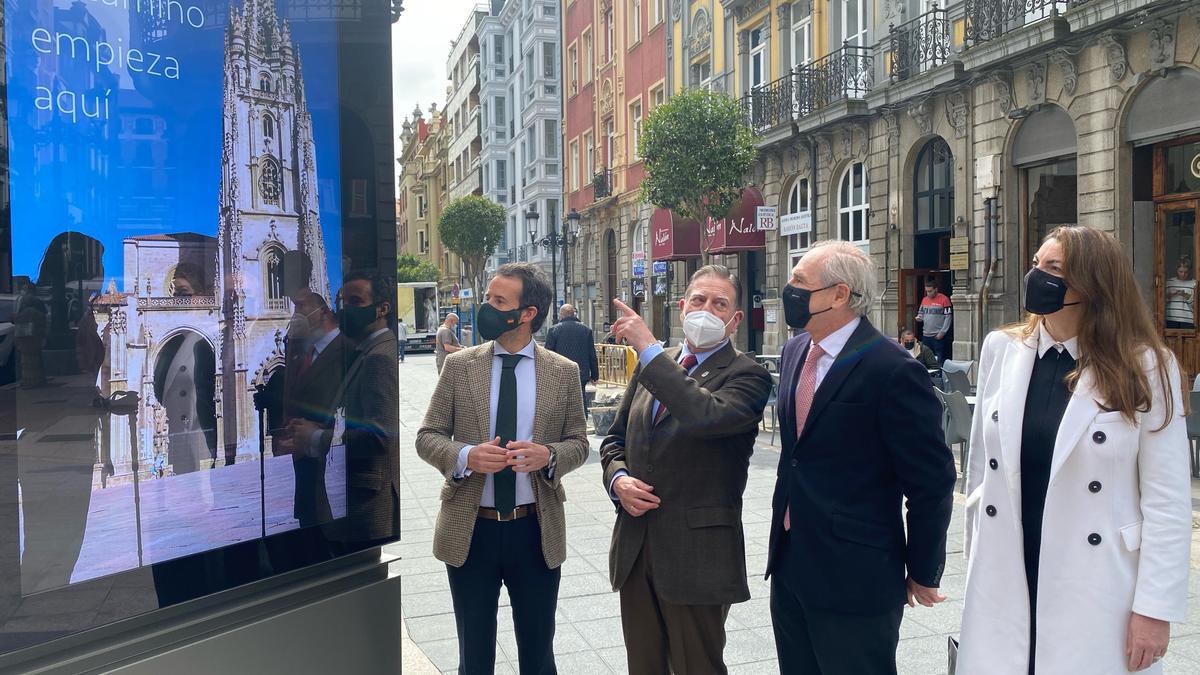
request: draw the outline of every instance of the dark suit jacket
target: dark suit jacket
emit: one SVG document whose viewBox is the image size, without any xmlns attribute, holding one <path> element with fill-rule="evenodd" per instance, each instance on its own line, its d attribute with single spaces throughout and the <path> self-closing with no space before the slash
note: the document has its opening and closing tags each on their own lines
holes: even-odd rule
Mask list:
<svg viewBox="0 0 1200 675">
<path fill-rule="evenodd" d="M 546 348 L 563 356 L 576 363 L 579 368 L 581 382 L 586 382 L 599 377 L 597 358 L 593 331 L 582 323 L 575 317 L 568 317 L 550 328 L 546 339 Z"/>
<path fill-rule="evenodd" d="M 328 430 L 334 427 L 338 403 L 336 396 L 347 374 L 350 361 L 357 353 L 339 333 L 306 369 L 301 368 L 302 358 L 287 366 L 295 371 L 288 375 L 289 388 L 286 393 L 284 407 L 289 417 L 311 421 Z M 295 486 L 294 515 L 304 527 L 325 522 L 333 518 L 325 487 L 325 470 L 326 458 L 323 453 L 318 457 L 293 455 Z M 306 444 L 310 439 L 296 439 Z"/>
<path fill-rule="evenodd" d="M 785 575 L 806 606 L 862 614 L 889 612 L 906 601 L 905 573 L 924 586 L 938 587 L 944 569 L 946 534 L 951 515 L 956 471 L 941 428 L 941 411 L 926 370 L 895 341 L 882 336 L 864 317 L 818 388 L 802 436 L 796 439 L 794 402 L 797 383 L 811 340 L 806 332 L 787 341 L 781 355 L 779 406 L 782 448 L 774 499 L 767 574 Z M 776 565 L 784 510 L 790 504 L 791 550 L 787 569 Z M 908 540 L 902 521 L 902 498 L 907 498 Z"/>
<path fill-rule="evenodd" d="M 668 349 L 634 374 L 601 451 L 605 492 L 618 469 L 651 484 L 663 503 L 639 518 L 632 517 L 618 505 L 610 555 L 610 576 L 614 590 L 621 589 L 644 546 L 650 554 L 656 591 L 666 601 L 675 604 L 722 605 L 745 601 L 750 597 L 747 583 L 741 510 L 750 457 L 772 383 L 769 374 L 751 358 L 736 351 L 730 343 L 709 357 L 689 376 L 677 362 L 680 348 Z M 652 409 L 655 398 L 667 406 L 668 414 L 654 426 Z"/>
</svg>

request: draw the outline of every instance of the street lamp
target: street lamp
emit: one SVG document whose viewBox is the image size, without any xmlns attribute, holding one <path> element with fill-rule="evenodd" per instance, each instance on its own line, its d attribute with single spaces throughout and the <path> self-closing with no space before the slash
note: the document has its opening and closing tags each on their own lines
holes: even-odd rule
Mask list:
<svg viewBox="0 0 1200 675">
<path fill-rule="evenodd" d="M 580 215 L 574 208 L 564 222 L 564 234 L 560 234 L 553 220 L 549 221 L 551 225 L 550 232 L 539 240 L 537 226 L 539 215 L 532 207 L 524 214 L 528 224 L 531 245 L 535 247 L 539 244 L 544 248 L 550 251 L 552 259 L 552 276 L 555 312 L 552 321 L 557 322 L 558 295 L 557 288 L 557 250 L 562 247 L 564 255 L 564 272 L 566 272 L 568 262 L 567 249 L 577 244 Z M 564 292 L 566 283 L 564 278 Z"/>
<path fill-rule="evenodd" d="M 567 289 L 570 284 L 569 265 L 570 256 L 568 251 L 568 247 L 574 247 L 577 243 L 581 220 L 581 216 L 574 207 L 566 217 L 564 231 L 565 235 L 562 239 L 561 244 L 563 246 L 564 260 L 564 303 L 567 299 Z"/>
</svg>

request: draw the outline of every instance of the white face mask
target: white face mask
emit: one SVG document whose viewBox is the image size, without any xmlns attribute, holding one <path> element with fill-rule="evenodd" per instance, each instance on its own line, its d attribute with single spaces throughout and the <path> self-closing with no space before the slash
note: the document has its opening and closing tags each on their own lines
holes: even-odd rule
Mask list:
<svg viewBox="0 0 1200 675">
<path fill-rule="evenodd" d="M 726 338 L 726 330 L 731 321 L 723 324 L 718 317 L 707 311 L 701 310 L 690 312 L 684 316 L 682 324 L 684 334 L 694 348 L 704 350 L 714 347 Z"/>
</svg>

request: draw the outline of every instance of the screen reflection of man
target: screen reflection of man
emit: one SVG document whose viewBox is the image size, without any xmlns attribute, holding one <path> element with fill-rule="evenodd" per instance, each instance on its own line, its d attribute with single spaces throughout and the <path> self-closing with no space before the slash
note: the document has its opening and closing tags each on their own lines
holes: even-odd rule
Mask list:
<svg viewBox="0 0 1200 675">
<path fill-rule="evenodd" d="M 347 358 L 352 350 L 339 328 L 337 320 L 322 297 L 310 292 L 296 303 L 296 312 L 306 318 L 311 344 L 307 352 L 294 364 L 295 372 L 288 375 L 290 385 L 285 394 L 284 407 L 290 420 L 306 420 L 324 431 L 333 429 L 338 405 L 336 398 L 346 372 Z M 276 455 L 291 454 L 295 477 L 294 516 L 303 528 L 331 521 L 332 515 L 325 480 L 328 447 L 320 443 L 322 433 L 311 433 L 294 436 L 283 433 L 275 437 L 274 450 Z"/>
</svg>

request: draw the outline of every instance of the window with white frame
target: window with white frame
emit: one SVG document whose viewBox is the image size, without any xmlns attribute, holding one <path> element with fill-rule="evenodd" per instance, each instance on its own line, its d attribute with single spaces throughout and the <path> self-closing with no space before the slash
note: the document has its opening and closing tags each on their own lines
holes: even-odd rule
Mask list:
<svg viewBox="0 0 1200 675">
<path fill-rule="evenodd" d="M 557 120 L 544 120 L 544 149 L 546 158 L 555 159 L 559 158 L 558 147 L 558 139 L 559 133 Z"/>
<path fill-rule="evenodd" d="M 610 8 L 605 15 L 606 36 L 605 47 L 606 63 L 612 60 L 614 55 L 615 45 L 614 14 L 614 10 Z"/>
<path fill-rule="evenodd" d="M 663 21 L 664 13 L 664 0 L 651 0 L 651 13 L 649 25 L 651 26 L 655 26 Z"/>
<path fill-rule="evenodd" d="M 838 198 L 839 239 L 862 245 L 868 244 L 869 238 L 868 227 L 869 195 L 864 163 L 856 162 L 845 170 L 839 185 Z"/>
<path fill-rule="evenodd" d="M 582 54 L 583 62 L 582 83 L 585 84 L 592 82 L 594 67 L 594 46 L 591 30 L 585 30 L 582 37 L 583 41 Z"/>
<path fill-rule="evenodd" d="M 568 79 L 569 79 L 570 94 L 576 94 L 578 91 L 579 75 L 579 66 L 578 49 L 577 45 L 571 45 L 568 51 L 569 67 Z"/>
<path fill-rule="evenodd" d="M 657 108 L 665 102 L 665 87 L 660 85 L 652 91 L 653 108 Z"/>
<path fill-rule="evenodd" d="M 787 214 L 810 213 L 810 228 L 811 226 L 811 195 L 809 178 L 800 178 L 795 181 L 789 194 L 787 205 Z M 788 272 L 793 268 L 803 254 L 812 244 L 815 239 L 812 230 L 788 236 L 788 245 L 790 265 Z"/>
<path fill-rule="evenodd" d="M 867 22 L 868 16 L 866 6 L 866 0 L 841 0 L 840 16 L 843 42 L 850 46 L 863 47 L 867 46 Z"/>
<path fill-rule="evenodd" d="M 639 100 L 630 106 L 630 117 L 631 143 L 630 156 L 634 158 L 640 158 L 639 145 L 642 123 L 642 105 Z"/>
<path fill-rule="evenodd" d="M 580 189 L 580 174 L 581 176 L 579 142 L 576 140 L 571 142 L 570 149 L 569 183 L 571 191 L 575 191 Z"/>
<path fill-rule="evenodd" d="M 543 54 L 543 76 L 547 79 L 553 80 L 557 78 L 556 55 L 557 49 L 555 44 L 551 42 L 542 42 Z"/>
<path fill-rule="evenodd" d="M 632 245 L 633 252 L 636 254 L 640 253 L 644 255 L 646 252 L 646 228 L 644 223 L 638 223 L 634 229 Z"/>
<path fill-rule="evenodd" d="M 792 67 L 806 65 L 812 61 L 813 55 L 813 44 L 812 0 L 801 0 L 792 5 Z"/>
<path fill-rule="evenodd" d="M 585 132 L 584 143 L 584 156 L 583 161 L 584 170 L 583 175 L 585 183 L 590 183 L 595 175 L 595 143 L 592 131 Z"/>
<path fill-rule="evenodd" d="M 764 39 L 764 33 L 762 28 L 757 28 L 749 32 L 750 52 L 750 86 L 752 90 L 760 87 L 766 83 L 767 75 L 766 41 Z"/>
<path fill-rule="evenodd" d="M 642 0 L 633 0 L 630 4 L 630 33 L 628 37 L 628 42 L 630 46 L 640 41 L 641 33 Z"/>
<path fill-rule="evenodd" d="M 610 118 L 605 121 L 605 168 L 609 169 L 613 168 L 615 161 L 615 124 L 614 119 Z"/>
</svg>

